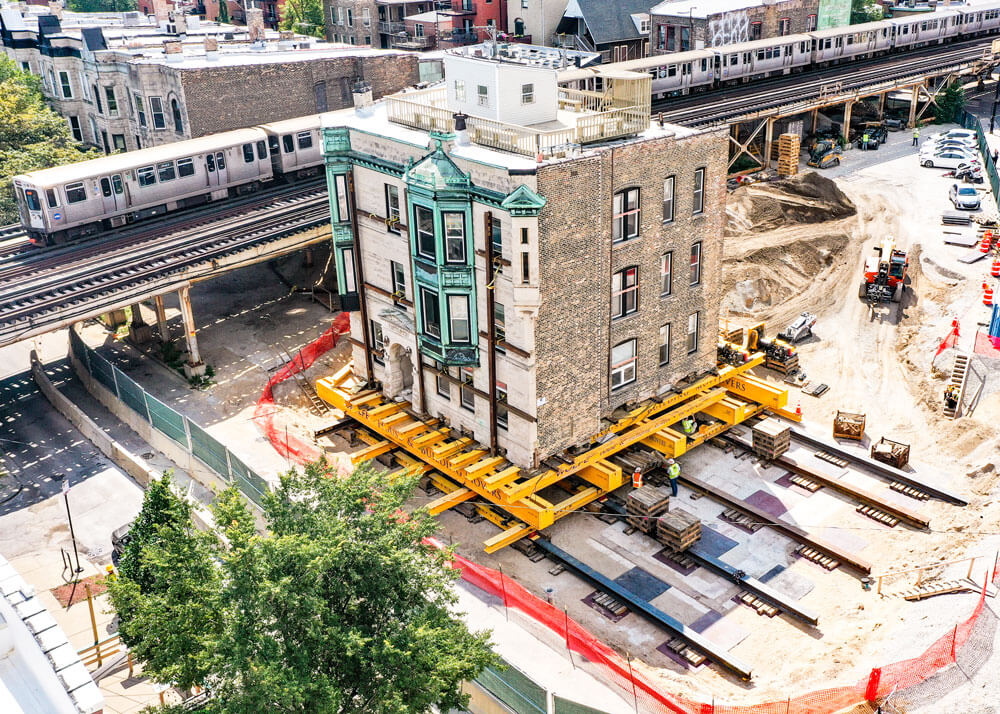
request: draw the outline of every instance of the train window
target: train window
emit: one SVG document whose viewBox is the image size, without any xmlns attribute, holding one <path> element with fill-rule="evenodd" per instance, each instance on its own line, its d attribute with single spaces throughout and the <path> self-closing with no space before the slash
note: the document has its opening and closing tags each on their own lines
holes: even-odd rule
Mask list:
<svg viewBox="0 0 1000 714">
<path fill-rule="evenodd" d="M 301 132 L 297 134 L 297 141 L 299 149 L 306 149 L 311 148 L 313 144 L 311 132 Z"/>
<path fill-rule="evenodd" d="M 179 177 L 184 177 L 194 175 L 195 171 L 194 163 L 192 158 L 186 158 L 177 160 L 177 171 Z"/>
<path fill-rule="evenodd" d="M 677 72 L 677 66 L 675 65 L 671 65 L 667 67 L 668 73 L 668 77 L 672 77 L 676 76 Z"/>
<path fill-rule="evenodd" d="M 206 160 L 207 168 L 210 173 L 216 171 L 215 160 L 213 154 L 206 154 Z"/>
<path fill-rule="evenodd" d="M 275 136 L 272 135 L 268 137 L 268 146 L 270 154 L 273 156 L 277 155 L 279 152 L 279 139 Z"/>
<path fill-rule="evenodd" d="M 67 203 L 79 203 L 87 200 L 87 194 L 82 182 L 76 183 L 65 185 L 65 190 Z"/>
<path fill-rule="evenodd" d="M 263 160 L 267 158 L 267 146 L 264 140 L 260 140 L 256 142 L 257 154 L 258 159 Z"/>
<path fill-rule="evenodd" d="M 160 183 L 176 179 L 176 173 L 174 165 L 172 161 L 157 164 L 158 174 Z"/>
<path fill-rule="evenodd" d="M 58 205 L 58 199 L 55 190 L 50 188 L 51 189 L 46 189 L 46 196 L 49 208 L 56 208 Z"/>
<path fill-rule="evenodd" d="M 245 163 L 254 163 L 254 151 L 252 143 L 247 143 L 242 145 L 242 150 L 243 156 Z"/>
<path fill-rule="evenodd" d="M 24 192 L 25 200 L 29 210 L 34 211 L 41 211 L 41 205 L 37 191 L 33 189 L 29 189 Z M 84 191 L 82 200 L 86 200 L 86 195 Z M 79 185 L 82 192 L 82 184 Z"/>
<path fill-rule="evenodd" d="M 284 153 L 292 153 L 294 150 L 294 142 L 291 134 L 282 136 L 282 141 Z"/>
<path fill-rule="evenodd" d="M 156 184 L 156 178 L 154 166 L 145 166 L 137 169 L 136 173 L 138 182 L 140 187 L 150 186 Z"/>
<path fill-rule="evenodd" d="M 101 192 L 104 197 L 108 197 L 112 196 L 112 192 L 110 180 L 106 177 L 100 179 Z"/>
<path fill-rule="evenodd" d="M 707 71 L 707 58 L 702 58 L 701 61 L 701 71 L 703 72 Z"/>
<path fill-rule="evenodd" d="M 116 174 L 112 176 L 112 182 L 114 193 L 119 195 L 123 193 L 123 183 L 120 174 Z"/>
<path fill-rule="evenodd" d="M 220 171 L 226 169 L 226 165 L 225 156 L 223 152 L 216 152 L 216 163 Z"/>
<path fill-rule="evenodd" d="M 729 57 L 729 64 L 730 66 L 734 66 L 738 64 L 738 54 L 731 54 Z"/>
</svg>

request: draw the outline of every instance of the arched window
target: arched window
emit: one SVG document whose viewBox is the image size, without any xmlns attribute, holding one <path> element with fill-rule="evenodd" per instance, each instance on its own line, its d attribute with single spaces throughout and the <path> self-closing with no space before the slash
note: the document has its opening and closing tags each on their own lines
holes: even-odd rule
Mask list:
<svg viewBox="0 0 1000 714">
<path fill-rule="evenodd" d="M 183 123 L 179 106 L 179 104 L 175 98 L 171 98 L 171 109 L 176 133 L 183 133 Z"/>
<path fill-rule="evenodd" d="M 516 18 L 514 22 L 514 35 L 520 37 L 524 35 L 524 22 L 522 18 Z"/>
</svg>

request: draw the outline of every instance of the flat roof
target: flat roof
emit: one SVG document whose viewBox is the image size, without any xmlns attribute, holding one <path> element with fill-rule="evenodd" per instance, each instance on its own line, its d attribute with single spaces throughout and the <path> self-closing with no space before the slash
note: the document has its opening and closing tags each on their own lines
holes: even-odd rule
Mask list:
<svg viewBox="0 0 1000 714">
<path fill-rule="evenodd" d="M 140 64 L 166 65 L 183 69 L 198 69 L 220 66 L 257 65 L 296 62 L 305 62 L 340 57 L 358 57 L 400 55 L 407 55 L 412 53 L 399 50 L 387 50 L 347 45 L 325 44 L 321 46 L 293 49 L 285 49 L 268 46 L 258 49 L 245 45 L 233 49 L 220 44 L 219 52 L 208 54 L 204 52 L 167 55 L 160 49 L 141 48 L 137 49 L 116 49 L 117 52 L 124 52 L 134 55 L 130 61 Z"/>
<path fill-rule="evenodd" d="M 481 42 L 446 51 L 445 56 L 458 56 L 506 63 L 558 69 L 575 65 L 578 57 L 581 65 L 589 65 L 600 57 L 600 53 L 581 51 L 511 42 L 493 41 Z"/>
<path fill-rule="evenodd" d="M 650 15 L 683 16 L 704 19 L 712 15 L 760 6 L 764 4 L 764 0 L 667 0 L 656 5 L 650 9 Z"/>
</svg>

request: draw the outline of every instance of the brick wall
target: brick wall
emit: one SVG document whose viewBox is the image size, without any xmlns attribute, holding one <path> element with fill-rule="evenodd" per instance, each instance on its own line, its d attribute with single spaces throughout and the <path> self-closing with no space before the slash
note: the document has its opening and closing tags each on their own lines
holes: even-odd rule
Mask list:
<svg viewBox="0 0 1000 714">
<path fill-rule="evenodd" d="M 663 138 L 600 150 L 597 156 L 540 167 L 538 174 L 539 192 L 549 200 L 539 219 L 541 305 L 536 324 L 537 395 L 545 403 L 538 408 L 538 446 L 541 457 L 585 441 L 601 429 L 600 420 L 622 405 L 658 395 L 690 374 L 714 368 L 720 290 L 727 148 L 725 132 L 717 132 L 680 139 Z M 639 238 L 612 244 L 612 194 L 626 187 L 639 187 L 641 213 Z M 611 273 L 628 266 L 639 266 L 639 309 L 635 314 L 611 320 Z M 613 392 L 610 388 L 610 349 L 614 345 L 634 337 L 637 341 L 636 381 Z M 692 216 L 694 169 L 706 167 L 705 211 Z M 673 282 L 671 296 L 661 297 L 660 260 L 666 251 L 673 251 Z M 675 175 L 674 221 L 663 224 L 663 182 L 668 175 Z M 695 353 L 689 355 L 685 344 L 688 315 L 700 312 L 699 346 Z M 691 244 L 702 242 L 702 274 L 699 286 L 689 286 Z M 671 323 L 670 360 L 665 366 L 659 366 L 659 328 Z"/>
<path fill-rule="evenodd" d="M 412 53 L 362 57 L 342 57 L 263 65 L 225 66 L 183 70 L 181 75 L 186 111 L 192 137 L 248 126 L 307 115 L 318 112 L 316 85 L 324 81 L 328 111 L 352 106 L 351 85 L 361 75 L 371 84 L 375 99 L 419 82 L 418 57 Z"/>
<path fill-rule="evenodd" d="M 354 38 L 353 44 L 361 45 L 366 43 L 364 38 L 369 37 L 371 46 L 379 47 L 378 19 L 379 15 L 375 0 L 323 0 L 326 34 L 326 40 L 350 43 L 350 38 Z M 364 7 L 369 10 L 370 26 L 364 26 Z M 348 8 L 353 12 L 353 25 L 348 25 Z M 343 18 L 343 24 L 338 24 L 338 18 Z M 338 14 L 338 8 L 343 10 Z"/>
<path fill-rule="evenodd" d="M 819 0 L 781 0 L 772 4 L 764 4 L 723 13 L 715 13 L 706 18 L 691 18 L 688 14 L 674 15 L 652 15 L 650 26 L 650 54 L 662 54 L 669 51 L 659 46 L 659 25 L 668 25 L 674 41 L 673 51 L 680 51 L 682 30 L 689 29 L 693 35 L 692 48 L 713 47 L 751 40 L 751 26 L 755 23 L 761 23 L 760 38 L 767 38 L 780 36 L 780 20 L 786 17 L 789 21 L 787 34 L 804 33 L 811 30 L 809 17 L 818 15 Z"/>
</svg>

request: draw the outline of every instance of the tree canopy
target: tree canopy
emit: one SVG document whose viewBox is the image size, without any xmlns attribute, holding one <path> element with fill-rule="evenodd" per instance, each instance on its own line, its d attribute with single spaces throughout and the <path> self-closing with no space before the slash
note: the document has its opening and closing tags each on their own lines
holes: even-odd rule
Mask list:
<svg viewBox="0 0 1000 714">
<path fill-rule="evenodd" d="M 67 0 L 67 9 L 76 12 L 123 12 L 137 10 L 137 5 L 136 0 Z"/>
<path fill-rule="evenodd" d="M 13 176 L 26 172 L 79 161 L 103 155 L 96 151 L 87 150 L 73 140 L 66 121 L 47 106 L 44 101 L 39 78 L 20 69 L 14 61 L 5 55 L 0 54 L 0 225 L 18 222 L 19 218 L 12 182 Z"/>
<path fill-rule="evenodd" d="M 323 38 L 325 34 L 325 19 L 322 0 L 286 0 L 281 7 L 281 15 L 278 27 L 283 30 L 291 30 L 297 33 Z"/>
<path fill-rule="evenodd" d="M 423 509 L 406 515 L 402 509 L 416 482 L 410 478 L 390 479 L 364 465 L 344 478 L 331 478 L 323 461 L 281 476 L 279 486 L 265 498 L 264 515 L 269 531 L 262 536 L 241 496 L 233 489 L 221 493 L 212 510 L 220 533 L 197 533 L 173 492 L 148 496 L 137 524 L 155 537 L 138 537 L 130 543 L 142 565 L 124 564 L 119 577 L 109 588 L 122 632 L 154 681 L 205 685 L 212 695 L 204 711 L 216 714 L 259 712 L 310 712 L 338 714 L 413 714 L 460 707 L 466 702 L 459 685 L 496 661 L 486 632 L 472 633 L 453 611 L 455 596 L 450 586 L 457 573 L 447 566 L 448 555 L 422 543 L 436 529 L 433 519 Z"/>
<path fill-rule="evenodd" d="M 960 122 L 966 103 L 965 91 L 960 81 L 956 80 L 951 82 L 942 90 L 936 96 L 937 107 L 935 113 L 935 123 Z"/>
<path fill-rule="evenodd" d="M 858 24 L 877 21 L 883 19 L 883 7 L 875 0 L 851 0 L 850 24 Z"/>
</svg>

